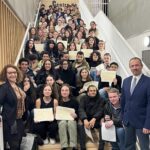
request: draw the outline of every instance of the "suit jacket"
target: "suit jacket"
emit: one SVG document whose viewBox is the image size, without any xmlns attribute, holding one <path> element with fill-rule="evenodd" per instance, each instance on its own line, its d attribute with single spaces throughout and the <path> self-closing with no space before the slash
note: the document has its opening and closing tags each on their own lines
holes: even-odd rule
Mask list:
<svg viewBox="0 0 150 150">
<path fill-rule="evenodd" d="M 137 129 L 140 129 L 145 128 L 150 129 L 150 78 L 144 75 L 142 75 L 135 88 L 132 94 L 130 93 L 130 89 L 132 78 L 132 76 L 129 77 L 124 80 L 122 88 L 122 92 L 121 101 L 122 111 L 123 123 L 126 125 L 130 124 L 131 125 Z"/>
<path fill-rule="evenodd" d="M 0 87 L 0 106 L 2 106 L 3 107 L 2 112 L 3 120 L 9 124 L 9 126 L 13 125 L 14 121 L 15 123 L 16 117 L 17 103 L 17 99 L 16 95 L 9 82 L 7 82 L 3 84 Z"/>
</svg>

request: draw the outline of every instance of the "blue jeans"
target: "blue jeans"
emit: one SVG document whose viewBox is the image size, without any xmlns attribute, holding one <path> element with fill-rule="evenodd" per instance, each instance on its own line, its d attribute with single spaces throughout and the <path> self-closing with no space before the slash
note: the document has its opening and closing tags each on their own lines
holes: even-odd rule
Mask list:
<svg viewBox="0 0 150 150">
<path fill-rule="evenodd" d="M 149 150 L 149 146 L 150 142 L 149 139 L 149 135 L 147 134 L 143 134 L 142 129 L 136 129 L 130 125 L 127 125 L 125 128 L 125 149 L 128 150 L 136 150 L 136 136 L 138 137 L 139 141 L 140 149 L 143 150 Z"/>
<path fill-rule="evenodd" d="M 103 99 L 101 100 L 108 101 L 108 95 L 106 91 L 103 89 L 105 88 L 99 90 L 100 97 Z"/>
<path fill-rule="evenodd" d="M 118 127 L 118 129 L 116 126 L 116 128 L 117 142 L 111 142 L 112 148 L 112 150 L 125 150 L 125 132 L 124 128 L 119 127 L 121 128 Z"/>
<path fill-rule="evenodd" d="M 97 72 L 95 71 L 91 71 L 90 74 L 91 78 L 95 81 L 99 81 L 99 76 L 97 76 Z"/>
</svg>

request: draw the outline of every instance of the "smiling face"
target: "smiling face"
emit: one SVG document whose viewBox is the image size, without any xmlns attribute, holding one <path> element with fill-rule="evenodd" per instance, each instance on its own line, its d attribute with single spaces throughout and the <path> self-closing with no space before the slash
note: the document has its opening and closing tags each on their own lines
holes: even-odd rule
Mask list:
<svg viewBox="0 0 150 150">
<path fill-rule="evenodd" d="M 46 78 L 46 84 L 51 85 L 51 87 L 54 83 L 55 82 L 53 77 L 49 76 Z"/>
<path fill-rule="evenodd" d="M 100 41 L 98 44 L 99 49 L 102 50 L 100 49 L 104 50 L 105 48 L 105 42 Z"/>
<path fill-rule="evenodd" d="M 83 69 L 80 74 L 82 79 L 87 79 L 87 78 L 89 74 L 89 72 L 85 69 Z"/>
<path fill-rule="evenodd" d="M 108 93 L 108 96 L 110 101 L 113 106 L 114 104 L 114 106 L 119 104 L 120 102 L 119 101 L 120 95 L 119 97 L 118 93 L 114 92 L 112 93 Z"/>
<path fill-rule="evenodd" d="M 95 86 L 91 86 L 91 88 L 90 86 L 87 92 L 88 96 L 93 97 L 95 97 L 97 93 L 97 88 Z"/>
<path fill-rule="evenodd" d="M 71 51 L 75 51 L 76 50 L 76 46 L 75 43 L 71 43 L 70 45 L 70 49 Z"/>
<path fill-rule="evenodd" d="M 34 42 L 31 40 L 29 42 L 29 49 L 32 49 L 33 47 Z"/>
<path fill-rule="evenodd" d="M 50 97 L 52 93 L 52 90 L 50 86 L 48 85 L 46 85 L 43 90 L 43 95 L 46 97 Z"/>
<path fill-rule="evenodd" d="M 76 59 L 78 63 L 82 63 L 84 59 L 84 55 L 77 54 Z"/>
<path fill-rule="evenodd" d="M 51 63 L 48 59 L 47 62 L 46 60 L 44 66 L 46 71 L 49 71 L 51 68 Z"/>
<path fill-rule="evenodd" d="M 143 65 L 142 64 L 140 60 L 141 59 L 131 59 L 129 63 L 129 66 L 131 71 L 134 76 L 137 76 L 141 74 L 142 72 Z"/>
<path fill-rule="evenodd" d="M 92 38 L 89 39 L 89 44 L 92 45 L 94 44 L 94 39 Z"/>
<path fill-rule="evenodd" d="M 67 61 L 63 61 L 62 68 L 65 70 L 67 70 L 69 65 L 68 66 L 68 62 Z"/>
<path fill-rule="evenodd" d="M 111 57 L 108 55 L 104 55 L 103 62 L 104 60 L 104 64 L 109 65 L 111 61 Z"/>
<path fill-rule="evenodd" d="M 68 86 L 63 86 L 61 89 L 61 96 L 64 98 L 69 98 L 70 92 L 70 90 Z"/>
<path fill-rule="evenodd" d="M 93 57 L 92 55 L 93 61 L 97 61 L 98 59 L 98 55 L 95 53 L 93 53 Z"/>
<path fill-rule="evenodd" d="M 19 67 L 20 67 L 20 70 L 25 73 L 26 73 L 27 69 L 28 71 L 29 63 L 26 61 L 22 61 Z"/>
<path fill-rule="evenodd" d="M 8 69 L 7 67 L 6 74 L 7 80 L 10 82 L 16 83 L 17 79 L 17 70 L 11 67 L 9 67 Z"/>
</svg>

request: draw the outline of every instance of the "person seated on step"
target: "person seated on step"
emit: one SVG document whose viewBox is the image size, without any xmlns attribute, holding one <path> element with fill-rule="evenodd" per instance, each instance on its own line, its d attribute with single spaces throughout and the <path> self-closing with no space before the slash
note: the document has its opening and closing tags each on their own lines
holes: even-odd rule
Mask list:
<svg viewBox="0 0 150 150">
<path fill-rule="evenodd" d="M 117 150 L 125 150 L 125 133 L 122 122 L 121 115 L 120 97 L 120 93 L 118 89 L 114 88 L 112 88 L 108 91 L 108 95 L 109 101 L 105 104 L 104 111 L 104 118 L 100 121 L 105 123 L 105 127 L 109 129 L 110 128 L 114 125 L 116 129 L 116 133 L 117 141 L 115 142 L 111 142 L 112 148 L 112 149 Z"/>
<path fill-rule="evenodd" d="M 93 130 L 91 129 L 98 128 L 99 130 L 100 126 L 100 121 L 102 117 L 103 119 L 103 113 L 104 102 L 100 97 L 98 90 L 95 85 L 90 85 L 87 90 L 87 91 L 86 95 L 83 96 L 80 101 L 79 106 L 79 119 L 81 120 L 78 125 L 79 135 L 80 144 L 81 150 L 86 150 L 86 139 L 85 128 L 88 129 Z M 100 140 L 101 142 L 101 137 Z"/>
<path fill-rule="evenodd" d="M 39 145 L 48 144 L 50 141 L 50 144 L 55 144 L 56 141 L 55 141 L 58 129 L 57 121 L 55 120 L 53 121 L 37 122 L 35 122 L 33 126 L 34 126 L 33 129 L 33 133 L 37 134 L 38 138 L 38 143 Z M 50 85 L 46 84 L 43 89 L 43 95 L 42 97 L 37 99 L 36 102 L 36 108 L 40 109 L 41 108 L 53 108 L 53 111 L 55 115 L 56 106 L 58 106 L 58 102 L 57 100 L 53 98 L 52 93 L 53 95 L 52 91 L 52 87 Z"/>
<path fill-rule="evenodd" d="M 73 110 L 75 111 L 70 114 L 72 116 L 73 120 L 62 120 L 58 121 L 59 133 L 60 142 L 62 150 L 66 150 L 69 146 L 70 148 L 71 146 L 72 150 L 76 150 L 77 148 L 77 126 L 78 110 L 78 103 L 71 95 L 71 89 L 69 85 L 67 84 L 63 84 L 60 90 L 60 95 L 59 106 L 64 107 L 75 109 Z"/>
</svg>

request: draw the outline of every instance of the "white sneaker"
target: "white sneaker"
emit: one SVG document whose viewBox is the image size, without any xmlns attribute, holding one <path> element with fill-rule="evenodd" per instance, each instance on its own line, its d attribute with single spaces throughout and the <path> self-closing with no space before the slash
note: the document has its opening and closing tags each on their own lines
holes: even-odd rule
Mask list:
<svg viewBox="0 0 150 150">
<path fill-rule="evenodd" d="M 56 143 L 55 139 L 50 138 L 50 144 L 55 144 Z"/>
<path fill-rule="evenodd" d="M 47 138 L 43 141 L 45 145 L 49 144 L 49 140 Z"/>
</svg>

